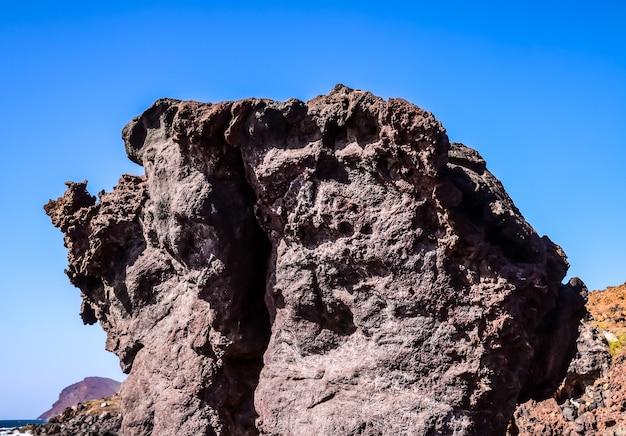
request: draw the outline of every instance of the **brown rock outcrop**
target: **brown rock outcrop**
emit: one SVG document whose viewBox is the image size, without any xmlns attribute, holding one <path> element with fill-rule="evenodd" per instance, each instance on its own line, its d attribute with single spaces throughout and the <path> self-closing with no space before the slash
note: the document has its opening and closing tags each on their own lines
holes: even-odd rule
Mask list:
<svg viewBox="0 0 626 436">
<path fill-rule="evenodd" d="M 102 193 L 98 202 L 87 193 L 85 183 L 69 183 L 65 195 L 45 206 L 54 224 L 64 232 L 69 254 L 68 276 L 83 294 L 82 317 L 88 324 L 99 320 L 108 334 L 107 348 L 117 354 L 128 377 L 121 390 L 124 434 L 312 435 L 317 434 L 503 434 L 517 402 L 550 397 L 558 386 L 575 351 L 578 323 L 584 315 L 585 287 L 578 279 L 562 284 L 568 265 L 560 248 L 530 228 L 478 153 L 460 144 L 450 144 L 442 126 L 431 114 L 399 98 L 385 101 L 369 93 L 338 86 L 329 94 L 306 102 L 251 99 L 213 104 L 161 99 L 123 130 L 128 157 L 146 168 L 144 177 L 124 176 L 112 193 Z"/>
<path fill-rule="evenodd" d="M 593 319 L 592 324 L 605 336 L 610 348 L 611 354 L 615 356 L 621 353 L 626 347 L 626 283 L 618 286 L 610 286 L 601 291 L 594 291 L 589 294 L 588 308 L 593 315 Z"/>
<path fill-rule="evenodd" d="M 513 421 L 508 433 L 512 436 L 522 435 L 526 436 L 537 435 L 595 435 L 598 428 L 596 417 L 597 409 L 603 406 L 604 396 L 604 388 L 607 382 L 605 378 L 610 366 L 611 358 L 606 345 L 599 333 L 589 322 L 580 325 L 581 331 L 577 345 L 577 354 L 570 364 L 565 378 L 553 397 L 542 401 L 531 400 L 518 406 L 515 412 Z"/>
<path fill-rule="evenodd" d="M 626 435 L 626 352 L 617 357 L 608 372 L 588 386 L 581 392 L 573 392 L 571 396 L 563 396 L 539 402 L 531 401 L 520 406 L 515 413 L 515 421 L 516 431 L 511 434 L 523 436 L 543 435 L 550 436 L 621 436 Z"/>
<path fill-rule="evenodd" d="M 111 396 L 119 391 L 120 387 L 120 382 L 107 378 L 99 377 L 87 377 L 80 382 L 75 383 L 63 389 L 59 395 L 59 399 L 53 404 L 51 409 L 45 412 L 36 419 L 42 420 L 46 420 L 63 412 L 66 408 L 71 407 L 83 402 L 91 400 L 95 400 Z"/>
<path fill-rule="evenodd" d="M 581 333 L 579 337 L 576 357 L 572 361 L 562 384 L 552 398 L 540 402 L 532 401 L 520 405 L 514 415 L 514 422 L 511 428 L 510 434 L 529 436 L 540 434 L 545 435 L 626 436 L 626 354 L 623 350 L 626 322 L 623 317 L 626 312 L 626 284 L 616 287 L 610 287 L 603 291 L 595 291 L 589 294 L 588 308 L 591 316 L 581 325 Z M 611 354 L 616 355 L 612 360 Z"/>
</svg>

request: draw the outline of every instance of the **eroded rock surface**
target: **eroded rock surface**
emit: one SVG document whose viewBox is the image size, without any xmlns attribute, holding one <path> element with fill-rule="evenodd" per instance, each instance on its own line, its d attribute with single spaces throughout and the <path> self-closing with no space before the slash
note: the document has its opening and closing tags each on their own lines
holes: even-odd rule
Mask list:
<svg viewBox="0 0 626 436">
<path fill-rule="evenodd" d="M 369 93 L 338 86 L 331 93 L 306 102 L 251 99 L 213 104 L 161 99 L 123 130 L 128 157 L 145 168 L 145 177 L 125 176 L 111 193 L 103 193 L 98 201 L 87 193 L 85 183 L 69 183 L 65 195 L 45 206 L 54 224 L 64 232 L 69 254 L 68 276 L 83 294 L 82 317 L 88 323 L 99 321 L 108 334 L 107 348 L 117 354 L 128 377 L 121 389 L 124 434 L 322 435 L 329 434 L 503 434 L 517 402 L 550 397 L 558 386 L 574 353 L 579 319 L 584 316 L 585 287 L 577 278 L 561 285 L 568 266 L 562 250 L 527 224 L 479 154 L 460 144 L 450 143 L 440 123 L 429 113 L 401 99 L 383 100 Z"/>
</svg>

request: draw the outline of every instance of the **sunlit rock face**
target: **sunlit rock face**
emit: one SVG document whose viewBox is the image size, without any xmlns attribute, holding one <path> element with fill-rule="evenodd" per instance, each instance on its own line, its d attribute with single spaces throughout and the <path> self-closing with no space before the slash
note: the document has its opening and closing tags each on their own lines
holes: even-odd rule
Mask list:
<svg viewBox="0 0 626 436">
<path fill-rule="evenodd" d="M 68 276 L 83 294 L 82 318 L 88 323 L 99 321 L 108 334 L 107 348 L 117 354 L 128 377 L 121 387 L 124 435 L 220 434 L 224 435 L 503 434 L 517 402 L 549 397 L 562 380 L 575 348 L 579 320 L 584 314 L 584 285 L 576 279 L 561 285 L 568 266 L 563 251 L 546 237 L 539 237 L 526 222 L 476 151 L 449 141 L 439 121 L 429 113 L 401 99 L 384 99 L 339 85 L 328 94 L 307 102 L 252 99 L 214 104 L 162 99 L 126 126 L 123 132 L 128 157 L 145 168 L 145 177 L 125 176 L 111 193 L 102 193 L 98 201 L 86 192 L 86 183 L 69 183 L 65 195 L 45 206 L 54 224 L 64 232 L 69 254 Z"/>
</svg>

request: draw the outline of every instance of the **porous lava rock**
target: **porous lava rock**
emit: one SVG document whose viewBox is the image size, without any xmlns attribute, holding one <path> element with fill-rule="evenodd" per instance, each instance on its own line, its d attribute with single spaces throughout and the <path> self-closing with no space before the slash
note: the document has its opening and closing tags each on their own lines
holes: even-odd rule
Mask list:
<svg viewBox="0 0 626 436">
<path fill-rule="evenodd" d="M 539 237 L 522 216 L 477 152 L 450 141 L 435 116 L 401 99 L 386 100 L 338 84 L 330 93 L 308 101 L 252 99 L 214 104 L 161 99 L 122 130 L 128 157 L 145 168 L 145 176 L 124 176 L 111 193 L 101 193 L 98 201 L 86 191 L 86 182 L 69 184 L 64 196 L 44 206 L 54 225 L 63 230 L 69 254 L 68 277 L 83 293 L 82 317 L 87 324 L 99 321 L 108 334 L 107 348 L 117 354 L 128 377 L 121 387 L 123 435 L 202 435 L 504 434 L 517 402 L 550 397 L 561 381 L 575 350 L 579 321 L 584 315 L 585 287 L 577 278 L 561 284 L 568 267 L 563 251 L 546 237 Z"/>
</svg>

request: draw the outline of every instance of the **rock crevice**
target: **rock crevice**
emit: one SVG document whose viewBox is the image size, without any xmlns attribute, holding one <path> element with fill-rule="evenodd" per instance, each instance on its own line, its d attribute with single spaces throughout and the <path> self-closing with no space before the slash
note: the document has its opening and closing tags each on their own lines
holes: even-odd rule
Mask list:
<svg viewBox="0 0 626 436">
<path fill-rule="evenodd" d="M 579 321 L 584 314 L 584 285 L 577 279 L 561 285 L 568 266 L 561 248 L 539 235 L 526 222 L 478 153 L 460 144 L 450 143 L 441 124 L 429 113 L 401 99 L 386 100 L 339 85 L 331 93 L 306 102 L 253 99 L 213 104 L 162 99 L 126 126 L 122 133 L 129 158 L 145 168 L 145 177 L 124 176 L 112 193 L 102 193 L 98 202 L 87 193 L 85 183 L 69 183 L 65 196 L 45 206 L 54 224 L 64 232 L 69 254 L 68 276 L 82 292 L 84 322 L 100 321 L 108 335 L 107 348 L 117 354 L 128 376 L 121 391 L 124 434 L 503 434 L 517 402 L 549 397 L 558 386 L 574 353 Z"/>
</svg>

